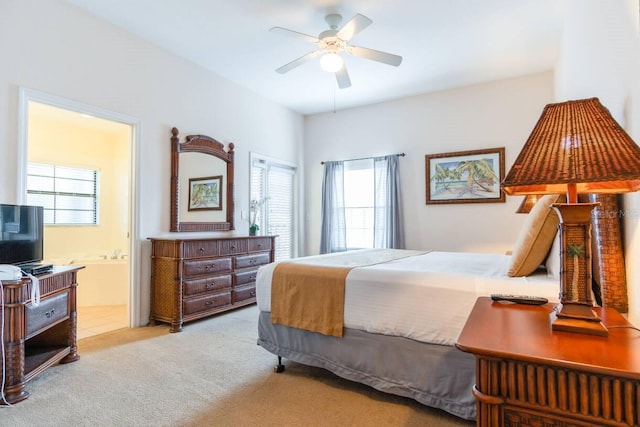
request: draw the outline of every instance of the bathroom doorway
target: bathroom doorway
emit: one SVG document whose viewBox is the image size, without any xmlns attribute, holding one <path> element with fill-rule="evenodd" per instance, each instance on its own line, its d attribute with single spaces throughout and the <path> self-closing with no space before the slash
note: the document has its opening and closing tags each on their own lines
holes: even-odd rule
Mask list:
<svg viewBox="0 0 640 427">
<path fill-rule="evenodd" d="M 45 206 L 44 260 L 57 265 L 80 264 L 85 267 L 78 272 L 77 305 L 78 313 L 77 338 L 81 339 L 118 329 L 132 326 L 137 304 L 132 298 L 136 293 L 131 284 L 133 249 L 132 238 L 133 162 L 135 124 L 101 117 L 101 112 L 89 106 L 68 105 L 34 99 L 25 99 L 25 123 L 23 183 L 24 204 L 45 196 L 49 202 L 37 203 Z M 79 193 L 82 207 L 69 206 L 71 197 L 64 191 L 37 192 L 32 184 L 35 180 L 47 179 L 67 186 L 74 176 L 81 176 L 80 181 L 92 176 L 93 181 L 81 181 L 82 186 L 89 194 Z M 80 211 L 77 220 L 73 209 Z"/>
</svg>

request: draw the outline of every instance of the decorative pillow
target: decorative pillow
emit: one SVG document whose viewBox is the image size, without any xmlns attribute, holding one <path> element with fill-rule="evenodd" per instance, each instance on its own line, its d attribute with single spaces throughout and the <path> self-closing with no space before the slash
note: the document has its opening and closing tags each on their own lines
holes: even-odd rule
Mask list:
<svg viewBox="0 0 640 427">
<path fill-rule="evenodd" d="M 549 207 L 560 199 L 561 195 L 544 195 L 536 204 L 529 214 L 516 242 L 511 258 L 508 271 L 508 275 L 512 277 L 526 276 L 532 273 L 544 263 L 558 229 L 559 220 L 557 214 Z"/>
<path fill-rule="evenodd" d="M 560 260 L 560 250 L 559 233 L 557 232 L 551 246 L 551 248 L 547 257 L 545 264 L 547 271 L 548 276 L 552 277 L 559 280 Z"/>
</svg>

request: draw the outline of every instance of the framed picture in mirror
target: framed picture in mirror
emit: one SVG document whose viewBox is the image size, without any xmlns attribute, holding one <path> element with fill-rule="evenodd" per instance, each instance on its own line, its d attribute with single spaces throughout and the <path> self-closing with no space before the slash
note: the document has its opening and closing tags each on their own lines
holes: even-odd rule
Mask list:
<svg viewBox="0 0 640 427">
<path fill-rule="evenodd" d="M 222 181 L 223 177 L 221 175 L 217 176 L 194 178 L 189 178 L 189 194 L 188 198 L 189 202 L 188 209 L 189 211 L 200 210 L 222 210 Z"/>
</svg>

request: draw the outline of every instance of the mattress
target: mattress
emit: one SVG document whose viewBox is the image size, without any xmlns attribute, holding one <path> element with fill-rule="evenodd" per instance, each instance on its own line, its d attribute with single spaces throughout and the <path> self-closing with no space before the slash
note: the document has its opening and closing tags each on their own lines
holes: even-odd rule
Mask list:
<svg viewBox="0 0 640 427">
<path fill-rule="evenodd" d="M 504 255 L 476 253 L 441 252 L 416 253 L 412 250 L 410 256 L 381 263 L 354 268 L 348 273 L 345 284 L 344 327 L 367 332 L 407 338 L 426 343 L 453 346 L 477 298 L 497 293 L 540 296 L 558 302 L 559 281 L 547 275 L 545 271 L 525 277 L 510 277 L 506 274 L 510 256 Z M 257 304 L 260 311 L 271 312 L 271 277 L 277 262 L 261 267 L 258 272 L 256 286 Z M 304 263 L 306 259 L 316 264 L 324 257 L 342 256 L 348 259 L 350 251 L 339 254 L 320 255 L 293 260 Z"/>
</svg>

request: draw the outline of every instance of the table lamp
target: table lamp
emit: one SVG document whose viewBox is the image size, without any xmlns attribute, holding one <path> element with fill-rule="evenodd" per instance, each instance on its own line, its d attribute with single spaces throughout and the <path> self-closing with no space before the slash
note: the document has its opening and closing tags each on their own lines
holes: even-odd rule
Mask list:
<svg viewBox="0 0 640 427">
<path fill-rule="evenodd" d="M 541 195 L 535 194 L 526 195 L 516 211 L 516 213 L 521 214 L 528 214 L 533 208 L 537 202 L 541 197 Z"/>
<path fill-rule="evenodd" d="M 552 330 L 607 336 L 608 331 L 592 308 L 593 304 L 591 293 L 592 270 L 591 257 L 591 211 L 599 203 L 578 203 L 578 193 L 617 193 L 637 191 L 640 187 L 640 148 L 613 118 L 596 97 L 546 105 L 539 120 L 501 185 L 507 195 L 567 194 L 567 203 L 558 203 L 551 205 L 559 216 L 560 262 L 560 303 L 555 309 Z"/>
</svg>

